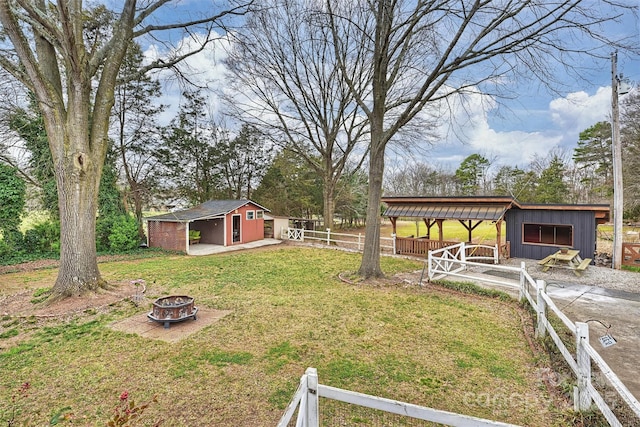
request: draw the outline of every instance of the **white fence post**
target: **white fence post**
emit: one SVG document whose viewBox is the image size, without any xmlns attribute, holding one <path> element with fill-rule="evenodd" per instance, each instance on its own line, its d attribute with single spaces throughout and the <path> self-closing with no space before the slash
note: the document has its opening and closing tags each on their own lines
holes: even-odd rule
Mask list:
<svg viewBox="0 0 640 427">
<path fill-rule="evenodd" d="M 536 309 L 537 311 L 537 324 L 535 334 L 537 338 L 543 338 L 546 334 L 546 315 L 547 309 L 546 302 L 543 296 L 543 293 L 546 292 L 546 282 L 543 280 L 537 280 L 536 283 L 537 297 L 536 301 L 537 305 Z"/>
<path fill-rule="evenodd" d="M 396 248 L 396 233 L 393 233 L 392 236 L 392 240 L 393 254 L 395 255 L 397 253 Z"/>
<path fill-rule="evenodd" d="M 462 242 L 461 247 L 461 252 L 459 252 L 460 256 L 460 260 L 464 263 L 467 261 L 466 252 L 466 243 L 464 242 Z M 466 265 L 464 265 L 464 266 L 466 270 Z"/>
<path fill-rule="evenodd" d="M 307 376 L 307 399 L 306 422 L 305 427 L 319 427 L 319 407 L 318 382 L 317 369 L 309 367 L 305 372 Z"/>
<path fill-rule="evenodd" d="M 359 233 L 358 236 L 358 244 L 357 246 L 359 252 L 361 249 L 361 233 Z"/>
<path fill-rule="evenodd" d="M 578 369 L 577 376 L 578 385 L 574 389 L 574 409 L 577 411 L 582 411 L 590 408 L 592 400 L 588 390 L 588 386 L 591 382 L 591 362 L 590 357 L 584 345 L 589 345 L 589 331 L 588 324 L 581 322 L 576 322 L 576 360 Z"/>
<path fill-rule="evenodd" d="M 518 300 L 522 302 L 525 297 L 525 291 L 526 282 L 525 278 L 524 273 L 526 270 L 526 264 L 523 260 L 520 265 L 519 284 L 519 295 Z"/>
<path fill-rule="evenodd" d="M 330 245 L 330 239 L 331 229 L 329 228 L 326 229 L 327 235 L 327 245 Z"/>
</svg>

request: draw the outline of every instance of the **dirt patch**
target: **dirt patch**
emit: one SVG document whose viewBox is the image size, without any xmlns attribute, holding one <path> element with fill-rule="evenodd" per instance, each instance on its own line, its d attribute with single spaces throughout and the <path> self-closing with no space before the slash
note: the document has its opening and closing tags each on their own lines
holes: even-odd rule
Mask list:
<svg viewBox="0 0 640 427">
<path fill-rule="evenodd" d="M 109 289 L 102 289 L 94 293 L 88 293 L 82 296 L 74 296 L 53 302 L 37 300 L 32 289 L 13 294 L 0 297 L 0 312 L 3 316 L 18 317 L 55 318 L 63 318 L 76 315 L 89 310 L 96 312 L 105 311 L 109 306 L 126 299 L 133 298 L 139 290 L 132 283 L 127 282 L 123 283 L 113 283 Z"/>
</svg>

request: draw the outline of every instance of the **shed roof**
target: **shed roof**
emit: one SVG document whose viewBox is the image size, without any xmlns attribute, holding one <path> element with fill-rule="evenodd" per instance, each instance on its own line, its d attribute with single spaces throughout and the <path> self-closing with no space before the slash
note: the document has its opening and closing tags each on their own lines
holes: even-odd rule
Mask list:
<svg viewBox="0 0 640 427">
<path fill-rule="evenodd" d="M 609 221 L 610 205 L 600 204 L 524 204 L 509 196 L 482 196 L 460 197 L 412 197 L 398 196 L 396 197 L 383 197 L 382 201 L 388 205 L 383 215 L 393 217 L 471 220 L 484 220 L 495 221 L 501 219 L 506 211 L 510 209 L 539 210 L 588 211 L 594 212 L 597 222 L 601 223 Z"/>
<path fill-rule="evenodd" d="M 453 219 L 466 220 L 470 219 L 475 220 L 486 220 L 495 221 L 501 218 L 506 210 L 506 207 L 502 206 L 481 205 L 475 206 L 464 206 L 451 204 L 447 204 L 434 206 L 406 204 L 390 206 L 384 211 L 384 216 L 395 217 L 420 218 L 449 219 Z"/>
<path fill-rule="evenodd" d="M 254 202 L 245 199 L 239 200 L 211 200 L 196 206 L 189 209 L 174 212 L 151 217 L 147 218 L 147 221 L 185 222 L 208 219 L 225 216 L 227 214 L 248 204 L 252 204 L 261 209 L 269 213 L 269 210 Z"/>
<path fill-rule="evenodd" d="M 470 220 L 484 220 L 495 221 L 501 218 L 507 210 L 511 207 L 515 200 L 510 197 L 383 197 L 382 199 L 388 206 L 383 215 L 392 217 L 447 219 Z"/>
</svg>

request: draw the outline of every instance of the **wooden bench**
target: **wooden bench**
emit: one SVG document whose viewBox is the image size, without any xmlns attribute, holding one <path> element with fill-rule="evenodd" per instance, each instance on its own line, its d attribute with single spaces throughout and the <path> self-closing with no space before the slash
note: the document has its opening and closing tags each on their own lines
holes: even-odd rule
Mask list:
<svg viewBox="0 0 640 427">
<path fill-rule="evenodd" d="M 580 271 L 584 271 L 591 262 L 593 260 L 590 258 L 586 258 L 582 260 L 582 261 L 576 268 L 576 270 Z"/>
<path fill-rule="evenodd" d="M 552 258 L 553 260 L 553 255 L 549 255 L 543 259 L 539 261 L 538 262 L 539 265 L 544 265 L 548 263 Z"/>
</svg>

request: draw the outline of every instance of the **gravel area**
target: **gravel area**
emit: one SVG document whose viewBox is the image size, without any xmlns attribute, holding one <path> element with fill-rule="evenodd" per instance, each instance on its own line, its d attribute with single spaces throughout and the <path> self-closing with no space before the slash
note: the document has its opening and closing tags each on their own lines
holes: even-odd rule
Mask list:
<svg viewBox="0 0 640 427">
<path fill-rule="evenodd" d="M 501 265 L 506 265 L 519 267 L 524 260 L 527 272 L 534 278 L 544 280 L 548 283 L 577 284 L 591 286 L 636 293 L 640 293 L 640 273 L 624 270 L 615 270 L 611 268 L 591 265 L 585 270 L 581 276 L 578 276 L 571 270 L 563 268 L 552 268 L 545 272 L 536 260 L 514 258 L 506 260 L 501 260 Z M 475 267 L 476 271 L 481 272 L 483 269 L 479 267 Z"/>
</svg>

